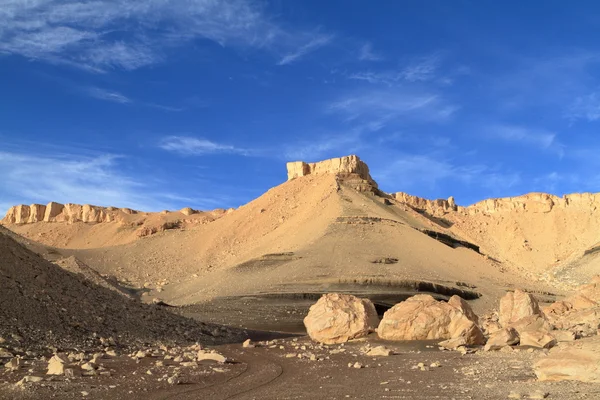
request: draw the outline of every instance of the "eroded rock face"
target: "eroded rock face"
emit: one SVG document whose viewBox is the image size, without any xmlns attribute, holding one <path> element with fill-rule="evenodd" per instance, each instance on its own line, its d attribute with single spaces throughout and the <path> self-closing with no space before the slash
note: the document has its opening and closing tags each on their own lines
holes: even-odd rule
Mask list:
<svg viewBox="0 0 600 400">
<path fill-rule="evenodd" d="M 513 292 L 510 292 L 500 299 L 499 316 L 499 322 L 503 327 L 507 327 L 523 318 L 536 315 L 543 316 L 538 303 L 534 296 L 518 289 Z"/>
<path fill-rule="evenodd" d="M 543 358 L 534 365 L 534 370 L 537 377 L 540 381 L 551 381 L 574 380 L 588 382 L 600 383 L 600 337 L 593 338 L 562 345 L 552 349 L 547 357 Z"/>
<path fill-rule="evenodd" d="M 398 192 L 391 195 L 399 202 L 404 203 L 416 209 L 424 211 L 432 215 L 440 215 L 459 210 L 452 196 L 447 199 L 430 200 L 401 192 Z"/>
<path fill-rule="evenodd" d="M 420 340 L 464 338 L 466 344 L 471 345 L 483 344 L 485 340 L 482 332 L 478 325 L 459 309 L 446 302 L 439 302 L 429 295 L 416 295 L 396 305 L 386 312 L 378 328 L 378 334 L 382 339 L 393 340 Z M 459 303 L 455 299 L 453 303 Z"/>
<path fill-rule="evenodd" d="M 376 328 L 379 321 L 374 305 L 367 299 L 363 299 L 350 295 L 334 293 L 329 293 L 323 295 L 315 304 L 311 306 L 308 314 L 304 320 L 304 324 L 310 337 L 317 342 L 328 344 L 341 343 L 360 337 L 366 336 Z"/>
<path fill-rule="evenodd" d="M 333 174 L 340 176 L 342 178 L 346 178 L 350 175 L 356 175 L 373 188 L 377 188 L 377 185 L 370 175 L 368 166 L 355 155 L 351 155 L 345 157 L 335 158 L 314 163 L 307 163 L 300 161 L 287 163 L 288 180 L 308 175 Z"/>
<path fill-rule="evenodd" d="M 595 276 L 590 284 L 583 285 L 576 289 L 575 293 L 561 301 L 558 301 L 545 308 L 544 311 L 548 318 L 556 328 L 571 331 L 578 337 L 592 336 L 597 334 L 600 327 L 600 276 Z"/>
</svg>

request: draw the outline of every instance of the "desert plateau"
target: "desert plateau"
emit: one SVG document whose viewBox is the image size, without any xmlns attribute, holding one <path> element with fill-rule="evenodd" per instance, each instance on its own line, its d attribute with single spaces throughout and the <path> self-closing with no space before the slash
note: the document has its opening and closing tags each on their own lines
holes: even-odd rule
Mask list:
<svg viewBox="0 0 600 400">
<path fill-rule="evenodd" d="M 200 211 L 189 208 L 153 213 L 113 207 L 54 203 L 12 206 L 4 218 L 0 234 L 1 253 L 0 397 L 5 399 L 70 398 L 110 399 L 231 398 L 471 398 L 523 398 L 592 399 L 600 396 L 600 276 L 600 210 L 600 195 L 585 193 L 558 197 L 541 193 L 487 200 L 467 207 L 456 206 L 454 199 L 429 200 L 402 193 L 383 193 L 372 178 L 367 165 L 354 155 L 312 163 L 288 162 L 288 180 L 240 208 Z"/>
<path fill-rule="evenodd" d="M 600 3 L 592 1 L 343 0 L 0 0 L 0 400 L 501 400 L 505 399 L 600 400 Z"/>
</svg>

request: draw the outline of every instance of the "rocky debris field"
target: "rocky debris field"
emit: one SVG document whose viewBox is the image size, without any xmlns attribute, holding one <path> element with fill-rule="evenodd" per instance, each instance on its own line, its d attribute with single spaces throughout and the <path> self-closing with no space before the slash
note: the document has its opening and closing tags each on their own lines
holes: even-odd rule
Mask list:
<svg viewBox="0 0 600 400">
<path fill-rule="evenodd" d="M 160 306 L 143 304 L 92 282 L 81 274 L 68 272 L 27 249 L 0 231 L 0 336 L 2 340 L 0 351 L 21 356 L 33 351 L 36 355 L 49 350 L 60 351 L 75 349 L 95 349 L 105 344 L 100 341 L 110 338 L 121 347 L 136 347 L 159 342 L 170 344 L 182 344 L 198 342 L 212 344 L 238 340 L 244 335 L 243 331 L 198 322 L 172 313 Z"/>
<path fill-rule="evenodd" d="M 0 399 L 32 399 L 49 398 L 72 399 L 195 399 L 199 398 L 222 399 L 322 399 L 371 398 L 406 399 L 562 399 L 595 399 L 600 397 L 600 385 L 573 381 L 542 382 L 537 379 L 531 365 L 548 358 L 546 349 L 508 347 L 496 352 L 487 352 L 477 347 L 466 352 L 442 350 L 434 341 L 383 342 L 372 334 L 365 338 L 339 344 L 326 345 L 313 342 L 307 337 L 244 342 L 207 349 L 199 345 L 180 347 L 157 346 L 128 353 L 112 350 L 96 353 L 73 353 L 34 358 L 22 357 L 15 368 L 0 368 Z M 49 367 L 57 375 L 49 375 Z"/>
</svg>

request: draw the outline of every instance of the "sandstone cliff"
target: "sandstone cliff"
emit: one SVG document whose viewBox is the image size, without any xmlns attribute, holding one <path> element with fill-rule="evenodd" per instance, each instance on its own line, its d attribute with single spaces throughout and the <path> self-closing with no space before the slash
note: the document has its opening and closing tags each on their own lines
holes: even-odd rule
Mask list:
<svg viewBox="0 0 600 400">
<path fill-rule="evenodd" d="M 331 174 L 337 175 L 341 180 L 353 186 L 360 191 L 368 191 L 377 189 L 377 184 L 370 175 L 368 166 L 355 155 L 351 155 L 345 157 L 335 158 L 314 163 L 307 163 L 300 161 L 287 163 L 288 181 L 300 177 L 308 175 Z"/>
<path fill-rule="evenodd" d="M 119 220 L 123 214 L 136 214 L 137 211 L 126 208 L 119 209 L 112 207 L 107 208 L 89 205 L 63 204 L 51 202 L 46 205 L 34 204 L 29 206 L 25 205 L 19 205 L 10 208 L 4 218 L 0 222 L 3 224 L 19 224 L 41 222 L 91 222 L 95 223 L 110 222 Z"/>
<path fill-rule="evenodd" d="M 435 215 L 442 215 L 451 212 L 457 211 L 459 207 L 456 205 L 453 197 L 449 197 L 447 200 L 445 199 L 430 200 L 411 195 L 402 192 L 398 192 L 391 195 L 393 198 L 400 202 L 408 205 L 415 209 L 427 212 L 428 214 Z"/>
</svg>

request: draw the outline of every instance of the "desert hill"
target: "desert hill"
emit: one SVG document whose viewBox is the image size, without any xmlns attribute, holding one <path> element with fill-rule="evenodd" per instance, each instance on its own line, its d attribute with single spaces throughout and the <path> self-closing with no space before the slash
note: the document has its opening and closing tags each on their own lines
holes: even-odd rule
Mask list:
<svg viewBox="0 0 600 400">
<path fill-rule="evenodd" d="M 79 274 L 68 272 L 49 262 L 24 247 L 12 238 L 0 227 L 0 326 L 0 337 L 16 346 L 42 349 L 49 345 L 58 348 L 93 348 L 100 345 L 100 338 L 113 338 L 121 347 L 160 342 L 168 343 L 197 342 L 212 343 L 229 340 L 237 334 L 226 329 L 201 323 L 172 314 L 156 306 L 144 305 L 105 287 L 100 286 Z"/>
<path fill-rule="evenodd" d="M 40 222 L 41 210 L 23 206 L 11 209 L 3 221 L 6 227 L 32 240 L 55 247 L 62 257 L 74 256 L 100 273 L 113 275 L 137 285 L 155 289 L 153 294 L 175 304 L 188 304 L 224 296 L 239 296 L 251 294 L 297 294 L 329 291 L 376 292 L 388 293 L 407 289 L 478 296 L 483 307 L 494 302 L 505 289 L 518 286 L 541 293 L 558 293 L 598 272 L 594 247 L 600 240 L 600 214 L 596 209 L 596 196 L 587 194 L 558 197 L 542 194 L 532 194 L 514 198 L 489 200 L 467 207 L 456 206 L 454 199 L 430 201 L 403 193 L 387 194 L 379 190 L 366 165 L 356 155 L 314 163 L 288 162 L 288 181 L 271 189 L 255 200 L 235 210 L 204 213 L 142 213 L 110 208 L 93 211 L 89 207 L 69 205 L 53 217 L 46 218 L 48 205 Z M 173 229 L 151 229 L 163 226 Z"/>
</svg>

